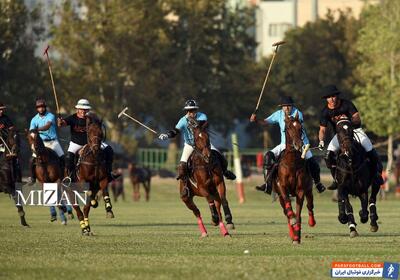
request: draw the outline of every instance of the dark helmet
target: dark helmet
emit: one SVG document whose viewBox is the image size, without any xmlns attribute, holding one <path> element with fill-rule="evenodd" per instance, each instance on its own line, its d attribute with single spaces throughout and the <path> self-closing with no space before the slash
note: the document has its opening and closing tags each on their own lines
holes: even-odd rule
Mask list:
<svg viewBox="0 0 400 280">
<path fill-rule="evenodd" d="M 336 86 L 332 84 L 333 85 L 328 85 L 324 87 L 323 86 L 322 93 L 322 98 L 324 99 L 332 96 L 336 96 L 340 94 L 341 93 L 337 88 Z"/>
<path fill-rule="evenodd" d="M 288 96 L 283 96 L 281 97 L 281 101 L 279 105 L 280 106 L 290 106 L 294 105 L 295 102 L 293 101 L 292 97 Z"/>
<path fill-rule="evenodd" d="M 0 109 L 6 109 L 6 106 L 2 103 L 0 103 Z"/>
<path fill-rule="evenodd" d="M 185 105 L 183 109 L 184 110 L 195 110 L 199 109 L 199 107 L 196 101 L 192 99 L 191 100 L 187 100 L 185 103 Z"/>
<path fill-rule="evenodd" d="M 36 105 L 37 109 L 39 107 L 46 107 L 47 105 L 46 106 L 46 101 L 42 98 L 37 98 L 36 101 Z"/>
</svg>

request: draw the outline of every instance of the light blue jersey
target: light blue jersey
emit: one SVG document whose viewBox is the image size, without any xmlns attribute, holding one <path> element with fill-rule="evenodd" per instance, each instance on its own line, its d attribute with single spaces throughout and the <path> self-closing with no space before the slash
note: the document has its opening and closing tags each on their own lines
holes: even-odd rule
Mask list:
<svg viewBox="0 0 400 280">
<path fill-rule="evenodd" d="M 264 120 L 271 124 L 279 124 L 280 129 L 281 133 L 281 144 L 285 144 L 286 143 L 285 134 L 285 114 L 283 110 L 282 109 L 275 112 Z M 296 113 L 298 113 L 299 117 L 299 119 L 303 126 L 303 116 L 302 114 L 297 108 L 293 107 L 290 116 L 295 117 Z M 309 140 L 305 132 L 304 127 L 302 136 L 304 145 L 309 144 Z"/>
<path fill-rule="evenodd" d="M 44 116 L 41 116 L 38 114 L 33 117 L 30 124 L 30 130 L 36 129 L 44 126 L 49 122 L 51 122 L 51 125 L 49 129 L 45 131 L 39 131 L 40 138 L 44 141 L 48 141 L 57 139 L 57 132 L 56 128 L 57 128 L 55 116 L 51 113 L 50 112 L 46 112 Z"/>
<path fill-rule="evenodd" d="M 194 144 L 194 138 L 193 133 L 189 127 L 188 124 L 188 119 L 186 115 L 180 119 L 175 127 L 177 129 L 183 134 L 185 143 L 193 146 Z M 207 121 L 207 117 L 204 113 L 198 112 L 197 111 L 195 118 L 198 121 Z"/>
</svg>

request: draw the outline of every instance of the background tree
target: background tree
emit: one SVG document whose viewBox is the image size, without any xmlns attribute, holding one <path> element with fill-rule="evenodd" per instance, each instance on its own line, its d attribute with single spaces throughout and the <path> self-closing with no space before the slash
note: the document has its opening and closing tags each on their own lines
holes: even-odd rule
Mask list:
<svg viewBox="0 0 400 280">
<path fill-rule="evenodd" d="M 400 103 L 400 77 L 399 73 L 400 61 L 400 2 L 382 0 L 379 5 L 367 5 L 362 14 L 362 27 L 359 32 L 359 38 L 357 44 L 357 48 L 361 55 L 360 63 L 357 69 L 360 77 L 360 84 L 356 87 L 357 99 L 357 105 L 361 108 L 363 121 L 368 129 L 380 136 L 384 136 L 388 137 L 388 159 L 387 170 L 390 171 L 393 160 L 393 136 L 400 131 L 400 127 L 398 123 Z"/>
<path fill-rule="evenodd" d="M 1 96 L 0 100 L 8 106 L 8 114 L 12 116 L 14 121 L 20 129 L 28 126 L 28 119 L 30 115 L 34 115 L 36 111 L 34 107 L 35 97 L 40 96 L 44 96 L 44 92 L 50 92 L 51 86 L 47 84 L 46 78 L 47 70 L 45 63 L 37 58 L 34 54 L 37 42 L 44 37 L 44 31 L 39 8 L 29 11 L 22 0 L 14 1 L 0 1 L 0 92 Z M 27 112 L 27 114 L 20 114 L 20 112 Z"/>
</svg>

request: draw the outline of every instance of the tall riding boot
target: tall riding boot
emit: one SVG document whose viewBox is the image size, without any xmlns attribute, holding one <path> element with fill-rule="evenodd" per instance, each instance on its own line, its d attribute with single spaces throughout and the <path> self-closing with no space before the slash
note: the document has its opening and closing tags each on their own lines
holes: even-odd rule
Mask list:
<svg viewBox="0 0 400 280">
<path fill-rule="evenodd" d="M 332 184 L 326 189 L 331 190 L 335 190 L 338 188 L 336 178 L 336 162 L 335 153 L 332 151 L 328 151 L 325 158 L 326 166 L 330 169 L 333 179 L 333 181 Z"/>
<path fill-rule="evenodd" d="M 113 154 L 114 156 L 113 149 L 112 150 L 111 146 L 107 146 L 103 151 L 105 155 L 106 170 L 107 172 L 108 181 L 111 182 L 121 176 L 119 175 L 121 174 L 115 174 L 112 172 L 113 168 Z"/>
<path fill-rule="evenodd" d="M 22 173 L 20 165 L 19 158 L 15 158 L 13 161 L 14 169 L 14 174 L 16 182 L 21 183 L 22 181 Z"/>
<path fill-rule="evenodd" d="M 218 151 L 215 151 L 217 155 L 219 162 L 220 162 L 224 177 L 225 177 L 230 180 L 234 180 L 236 179 L 236 175 L 231 171 L 227 169 L 228 165 L 228 163 L 226 159 L 222 153 Z"/>
<path fill-rule="evenodd" d="M 384 181 L 381 175 L 383 167 L 378 154 L 375 149 L 373 149 L 365 154 L 367 155 L 367 156 L 370 161 L 370 167 L 371 177 L 373 181 L 374 184 L 382 185 L 384 182 Z"/>
<path fill-rule="evenodd" d="M 313 180 L 316 188 L 319 193 L 320 193 L 324 192 L 326 188 L 325 187 L 320 181 L 320 168 L 314 157 L 312 157 L 308 159 L 307 158 L 306 162 L 308 169 Z"/>
<path fill-rule="evenodd" d="M 59 164 L 61 173 L 61 177 L 63 177 L 65 173 L 65 157 L 63 154 L 60 158 L 59 156 Z"/>
<path fill-rule="evenodd" d="M 66 159 L 66 164 L 67 172 L 66 177 L 70 177 L 72 182 L 74 182 L 76 181 L 75 166 L 75 154 L 71 152 L 68 152 Z"/>
<path fill-rule="evenodd" d="M 177 168 L 178 173 L 177 180 L 182 180 L 184 187 L 181 194 L 181 197 L 189 196 L 190 192 L 189 194 L 188 181 L 189 175 L 187 162 L 185 162 L 181 161 L 178 166 L 178 170 Z"/>
<path fill-rule="evenodd" d="M 31 177 L 28 178 L 28 185 L 32 185 L 36 183 L 36 158 L 31 158 L 29 164 L 29 168 L 31 173 Z"/>
<path fill-rule="evenodd" d="M 271 151 L 269 151 L 265 154 L 264 159 L 264 169 L 263 167 L 264 179 L 265 183 L 264 184 L 260 186 L 256 186 L 256 189 L 267 193 L 270 194 L 272 193 L 272 174 L 274 171 L 276 167 L 275 162 L 276 161 L 274 153 Z"/>
</svg>

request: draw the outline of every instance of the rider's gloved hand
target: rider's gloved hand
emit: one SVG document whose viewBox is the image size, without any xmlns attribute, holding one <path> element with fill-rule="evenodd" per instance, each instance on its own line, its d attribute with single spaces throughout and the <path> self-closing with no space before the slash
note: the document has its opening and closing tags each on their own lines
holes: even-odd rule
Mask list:
<svg viewBox="0 0 400 280">
<path fill-rule="evenodd" d="M 250 122 L 255 122 L 256 120 L 256 114 L 253 113 L 250 118 Z"/>
<path fill-rule="evenodd" d="M 322 140 L 319 142 L 318 149 L 322 151 L 324 150 L 324 147 L 325 145 L 323 140 Z"/>
<path fill-rule="evenodd" d="M 168 135 L 169 134 L 163 133 L 161 134 L 160 134 L 158 138 L 161 140 L 167 140 L 169 138 Z"/>
</svg>

